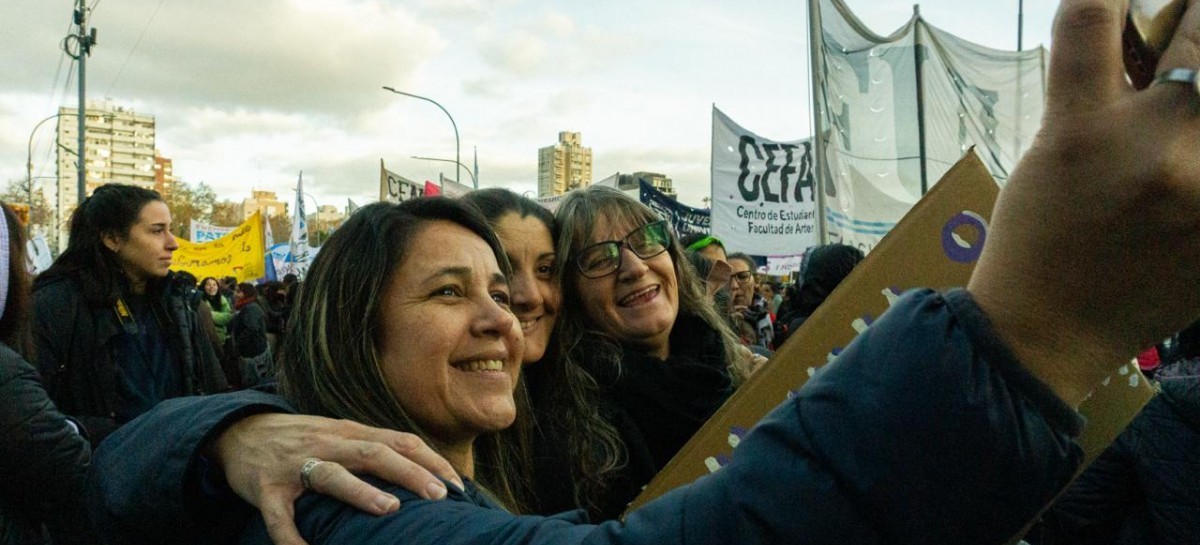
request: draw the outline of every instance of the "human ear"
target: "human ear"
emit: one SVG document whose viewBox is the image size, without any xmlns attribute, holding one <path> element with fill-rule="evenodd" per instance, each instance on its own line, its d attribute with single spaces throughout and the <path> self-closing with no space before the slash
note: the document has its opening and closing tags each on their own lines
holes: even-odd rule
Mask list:
<svg viewBox="0 0 1200 545">
<path fill-rule="evenodd" d="M 110 232 L 101 233 L 101 239 L 103 243 L 110 251 L 116 252 L 119 250 L 121 239 L 117 236 Z"/>
</svg>

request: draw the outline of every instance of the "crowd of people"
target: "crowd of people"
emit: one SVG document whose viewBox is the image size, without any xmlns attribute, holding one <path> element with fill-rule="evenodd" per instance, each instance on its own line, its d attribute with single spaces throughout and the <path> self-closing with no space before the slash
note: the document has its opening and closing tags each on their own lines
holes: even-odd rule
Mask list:
<svg viewBox="0 0 1200 545">
<path fill-rule="evenodd" d="M 1122 1 L 1065 0 L 1056 21 L 1043 130 L 1001 193 L 983 253 L 965 289 L 909 291 L 808 383 L 747 433 L 724 468 L 625 514 L 628 504 L 688 440 L 813 312 L 861 260 L 862 252 L 839 244 L 813 249 L 795 286 L 756 280 L 754 259 L 708 234 L 681 239 L 650 208 L 612 188 L 590 187 L 567 194 L 554 213 L 504 188 L 361 207 L 328 239 L 301 282 L 260 285 L 171 273 L 170 214 L 158 193 L 130 186 L 104 185 L 78 207 L 71 220 L 69 247 L 30 287 L 20 227 L 6 206 L 0 228 L 0 385 L 6 403 L 0 418 L 0 543 L 524 543 L 829 543 L 996 544 L 1012 541 L 1067 487 L 1082 465 L 1080 404 L 1113 371 L 1165 337 L 1177 339 L 1155 374 L 1164 391 L 1046 513 L 1026 538 L 1035 543 L 1194 543 L 1200 536 L 1199 360 L 1195 323 L 1200 308 L 1200 91 L 1171 80 L 1136 92 L 1120 77 Z M 1181 68 L 1200 62 L 1198 44 L 1180 37 L 1161 59 L 1164 67 Z M 1184 24 L 1200 28 L 1200 6 L 1192 5 Z M 1139 265 L 1158 262 L 1153 278 Z"/>
</svg>

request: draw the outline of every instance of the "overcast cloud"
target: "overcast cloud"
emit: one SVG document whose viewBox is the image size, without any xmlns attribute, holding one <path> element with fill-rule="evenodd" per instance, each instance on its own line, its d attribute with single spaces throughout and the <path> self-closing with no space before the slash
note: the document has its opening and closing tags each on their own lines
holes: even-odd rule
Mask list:
<svg viewBox="0 0 1200 545">
<path fill-rule="evenodd" d="M 555 143 L 559 131 L 579 131 L 594 153 L 594 179 L 618 172 L 657 171 L 674 179 L 683 201 L 697 207 L 708 193 L 711 108 L 714 103 L 745 127 L 775 140 L 801 139 L 811 134 L 806 6 L 802 0 L 768 0 L 752 3 L 674 0 L 605 2 L 509 0 L 206 0 L 91 0 L 99 41 L 88 63 L 88 94 L 156 117 L 158 149 L 173 160 L 176 177 L 213 186 L 222 198 L 241 201 L 252 187 L 277 191 L 283 198 L 303 170 L 306 189 L 324 204 L 344 205 L 347 197 L 361 201 L 376 196 L 380 158 L 393 170 L 418 181 L 454 174 L 454 165 L 410 159 L 412 155 L 454 159 L 454 137 L 447 117 L 432 104 L 382 91 L 384 85 L 436 99 L 453 114 L 461 137 L 461 162 L 471 165 L 478 147 L 481 185 L 535 190 L 537 149 Z M 73 71 L 59 47 L 70 28 L 72 0 L 4 0 L 0 21 L 0 184 L 24 177 L 26 147 L 35 123 L 76 102 Z M 974 2 L 968 11 L 959 1 L 939 0 L 924 3 L 921 14 L 935 26 L 993 48 L 1015 49 L 1017 1 Z M 847 0 L 851 8 L 876 33 L 888 35 L 912 16 L 911 0 Z M 1047 0 L 1025 1 L 1026 47 L 1047 42 L 1054 3 Z M 35 134 L 35 176 L 55 176 L 52 121 Z"/>
</svg>

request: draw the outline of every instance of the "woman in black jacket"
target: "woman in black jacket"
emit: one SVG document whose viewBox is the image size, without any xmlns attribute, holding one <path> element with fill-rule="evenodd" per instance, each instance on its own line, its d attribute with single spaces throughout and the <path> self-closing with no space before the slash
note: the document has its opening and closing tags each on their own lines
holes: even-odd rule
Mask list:
<svg viewBox="0 0 1200 545">
<path fill-rule="evenodd" d="M 0 400 L 0 458 L 0 528 L 0 543 L 29 545 L 50 543 L 46 530 L 58 545 L 93 543 L 82 501 L 83 484 L 91 452 L 88 442 L 79 432 L 79 428 L 57 409 L 43 388 L 36 370 L 25 358 L 33 353 L 28 317 L 30 301 L 28 275 L 24 268 L 24 241 L 16 217 L 6 205 L 1 205 L 4 218 L 0 222 Z"/>
<path fill-rule="evenodd" d="M 38 367 L 50 396 L 61 409 L 83 423 L 93 444 L 97 444 L 117 427 L 167 398 L 223 391 L 228 388 L 215 353 L 182 294 L 173 289 L 170 269 L 173 251 L 179 247 L 170 232 L 171 213 L 157 192 L 135 186 L 110 184 L 96 189 L 72 214 L 69 245 L 51 267 L 37 279 L 34 289 L 35 335 Z"/>
</svg>

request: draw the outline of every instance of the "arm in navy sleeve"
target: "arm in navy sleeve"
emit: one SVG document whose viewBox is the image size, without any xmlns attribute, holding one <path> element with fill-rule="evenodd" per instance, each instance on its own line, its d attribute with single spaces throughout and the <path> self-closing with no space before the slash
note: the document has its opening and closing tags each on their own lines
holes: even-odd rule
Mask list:
<svg viewBox="0 0 1200 545">
<path fill-rule="evenodd" d="M 96 451 L 87 479 L 87 495 L 90 512 L 99 533 L 108 542 L 127 544 L 146 543 L 183 543 L 200 537 L 236 533 L 253 511 L 228 488 L 219 469 L 207 462 L 202 453 L 209 443 L 230 425 L 250 415 L 265 412 L 294 412 L 280 397 L 258 391 L 246 390 L 228 394 L 167 400 L 114 432 Z"/>
<path fill-rule="evenodd" d="M 311 544 L 343 542 L 365 543 L 620 544 L 879 544 L 948 545 L 1006 543 L 1058 492 L 1079 465 L 1082 453 L 1072 438 L 1080 432 L 1082 419 L 1020 366 L 990 329 L 986 319 L 965 291 L 943 295 L 923 290 L 906 295 L 813 380 L 759 423 L 734 452 L 733 461 L 720 471 L 671 492 L 630 515 L 624 523 L 578 526 L 562 518 L 518 517 L 461 501 L 426 502 L 394 488 L 405 507 L 385 517 L 371 517 L 312 496 L 301 510 L 300 528 Z"/>
</svg>

